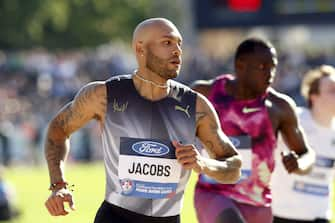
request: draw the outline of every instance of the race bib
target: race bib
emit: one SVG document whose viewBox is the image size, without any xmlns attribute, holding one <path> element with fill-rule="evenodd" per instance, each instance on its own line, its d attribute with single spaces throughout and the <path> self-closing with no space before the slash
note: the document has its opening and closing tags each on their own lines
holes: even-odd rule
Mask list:
<svg viewBox="0 0 335 223">
<path fill-rule="evenodd" d="M 248 135 L 245 135 L 241 136 L 229 136 L 230 140 L 240 153 L 242 157 L 242 166 L 241 177 L 239 181 L 239 182 L 246 179 L 251 175 L 252 161 L 252 152 L 251 147 L 252 149 L 252 144 L 251 137 Z M 213 179 L 203 174 L 200 176 L 200 180 L 204 182 L 209 183 L 216 184 L 217 182 Z M 203 155 L 208 157 L 208 155 L 205 149 L 203 149 L 202 152 Z"/>
<path fill-rule="evenodd" d="M 176 189 L 180 179 L 181 171 L 181 165 L 177 162 L 175 154 L 175 149 L 170 141 L 164 140 L 131 138 L 121 137 L 120 142 L 120 153 L 118 170 L 120 185 L 122 189 L 122 194 L 125 196 L 133 196 L 152 199 L 170 198 L 176 193 Z"/>
<path fill-rule="evenodd" d="M 298 179 L 294 181 L 293 189 L 296 191 L 317 196 L 328 196 L 329 194 L 329 188 L 328 184 L 331 180 L 334 173 L 333 169 L 335 161 L 332 159 L 326 157 L 318 156 L 317 155 L 315 165 L 310 173 L 302 177 L 297 176 Z"/>
</svg>

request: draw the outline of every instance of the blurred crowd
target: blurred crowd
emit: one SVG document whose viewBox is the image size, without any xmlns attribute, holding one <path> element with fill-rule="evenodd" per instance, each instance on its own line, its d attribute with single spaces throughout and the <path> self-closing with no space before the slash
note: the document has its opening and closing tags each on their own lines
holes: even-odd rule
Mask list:
<svg viewBox="0 0 335 223">
<path fill-rule="evenodd" d="M 88 50 L 60 52 L 50 52 L 44 49 L 37 49 L 13 52 L 0 52 L 0 164 L 7 166 L 13 164 L 25 164 L 38 165 L 43 163 L 43 139 L 48 121 L 59 109 L 73 98 L 78 90 L 85 84 L 94 80 L 104 80 L 116 74 L 132 73 L 136 67 L 135 59 L 130 49 L 120 43 L 112 43 Z M 299 88 L 302 76 L 306 70 L 312 67 L 326 63 L 335 66 L 335 54 L 329 55 L 299 51 L 279 50 L 279 64 L 276 79 L 274 86 L 277 90 L 288 94 L 293 97 L 298 105 L 305 104 L 300 95 Z M 184 49 L 183 66 L 180 76 L 178 77 L 179 81 L 189 84 L 198 79 L 210 79 L 221 73 L 233 73 L 232 67 L 233 55 L 227 59 L 207 55 L 199 49 L 189 49 Z M 96 160 L 101 158 L 100 144 L 98 134 L 101 129 L 94 123 L 89 123 L 87 127 L 72 136 L 70 159 L 76 161 L 89 161 Z"/>
</svg>

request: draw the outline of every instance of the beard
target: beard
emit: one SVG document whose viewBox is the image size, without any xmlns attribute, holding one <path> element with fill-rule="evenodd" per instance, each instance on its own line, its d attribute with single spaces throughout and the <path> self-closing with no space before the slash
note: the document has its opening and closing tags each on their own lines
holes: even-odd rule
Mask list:
<svg viewBox="0 0 335 223">
<path fill-rule="evenodd" d="M 151 71 L 157 74 L 161 77 L 165 79 L 172 79 L 177 77 L 179 73 L 179 69 L 171 69 L 168 67 L 169 63 L 168 60 L 172 59 L 173 58 L 167 59 L 162 59 L 154 55 L 150 49 L 148 49 L 148 51 L 146 63 L 146 67 Z"/>
</svg>

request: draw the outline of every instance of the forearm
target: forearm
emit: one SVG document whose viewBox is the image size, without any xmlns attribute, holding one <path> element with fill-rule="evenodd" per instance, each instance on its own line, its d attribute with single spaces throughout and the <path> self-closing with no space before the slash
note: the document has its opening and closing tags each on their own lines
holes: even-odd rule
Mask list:
<svg viewBox="0 0 335 223">
<path fill-rule="evenodd" d="M 239 180 L 241 173 L 241 159 L 239 155 L 236 155 L 223 160 L 216 160 L 207 158 L 203 158 L 203 167 L 201 173 L 206 175 L 212 178 L 221 183 L 230 184 L 235 183 Z"/>
<path fill-rule="evenodd" d="M 49 128 L 45 144 L 45 156 L 47 163 L 49 171 L 50 181 L 52 183 L 58 182 L 65 181 L 64 173 L 64 169 L 65 161 L 67 157 L 69 150 L 69 141 L 68 139 L 60 130 L 56 129 L 51 125 Z"/>
</svg>

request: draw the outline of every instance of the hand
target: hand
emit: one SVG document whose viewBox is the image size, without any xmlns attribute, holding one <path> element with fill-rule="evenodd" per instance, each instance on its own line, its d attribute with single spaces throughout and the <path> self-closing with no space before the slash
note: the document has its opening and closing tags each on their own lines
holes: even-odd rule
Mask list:
<svg viewBox="0 0 335 223">
<path fill-rule="evenodd" d="M 67 215 L 69 212 L 65 210 L 64 205 L 65 202 L 68 202 L 71 209 L 71 210 L 75 210 L 73 198 L 71 193 L 68 189 L 62 188 L 62 189 L 54 191 L 52 193 L 45 203 L 45 205 L 48 210 L 50 214 L 54 216 Z"/>
<path fill-rule="evenodd" d="M 289 173 L 291 173 L 299 169 L 299 165 L 298 162 L 299 156 L 293 151 L 291 151 L 288 153 L 281 152 L 282 160 L 283 164 L 288 172 Z"/>
<path fill-rule="evenodd" d="M 171 142 L 176 149 L 175 152 L 178 161 L 182 166 L 183 168 L 188 170 L 193 169 L 196 173 L 201 173 L 204 167 L 203 160 L 202 162 L 202 157 L 194 145 L 190 144 L 186 145 L 182 145 L 182 144 L 176 141 Z"/>
</svg>

